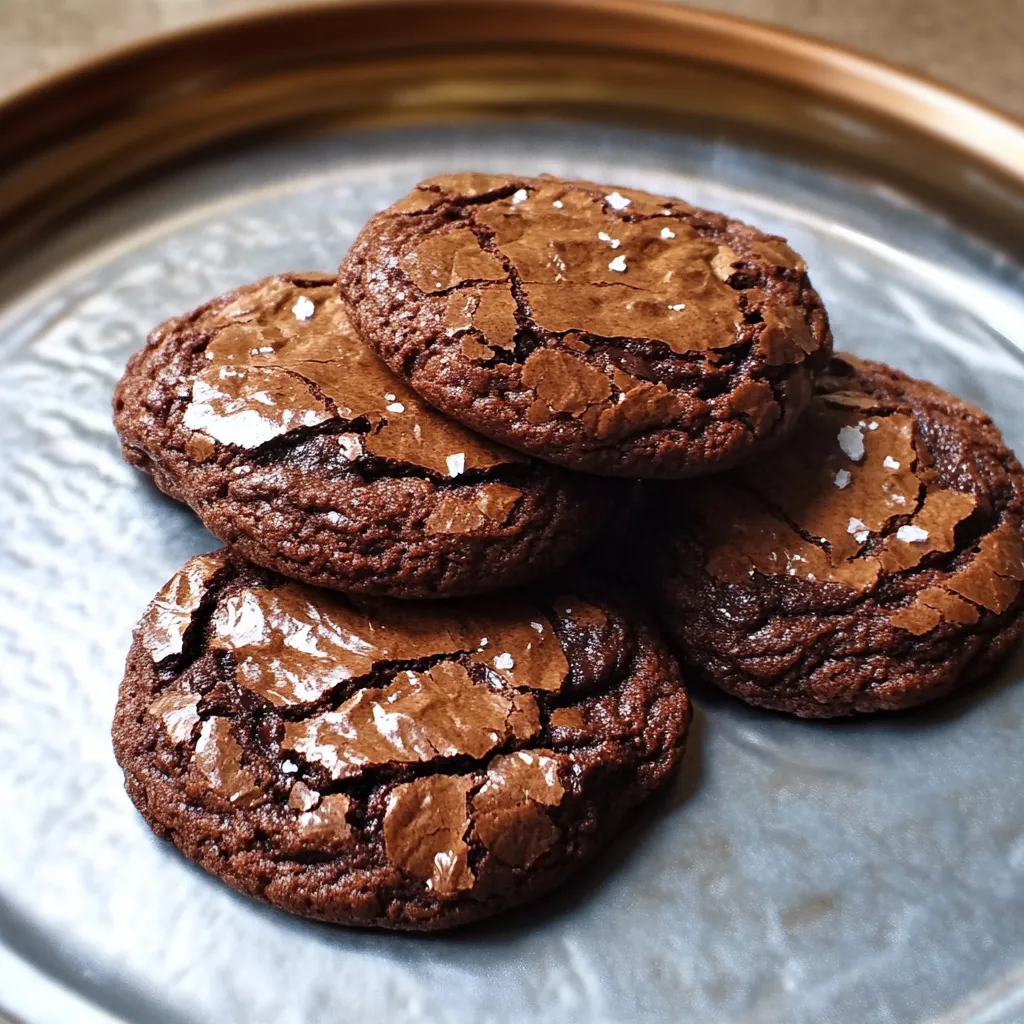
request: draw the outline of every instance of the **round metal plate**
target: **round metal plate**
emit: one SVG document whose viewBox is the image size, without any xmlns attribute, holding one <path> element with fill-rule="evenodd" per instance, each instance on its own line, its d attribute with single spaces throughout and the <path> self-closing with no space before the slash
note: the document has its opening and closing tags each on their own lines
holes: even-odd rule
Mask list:
<svg viewBox="0 0 1024 1024">
<path fill-rule="evenodd" d="M 168 501 L 121 461 L 109 414 L 110 393 L 127 357 L 154 323 L 251 278 L 285 269 L 333 268 L 365 219 L 428 174 L 461 168 L 574 175 L 679 195 L 786 235 L 805 256 L 831 311 L 839 346 L 930 378 L 990 411 L 1016 449 L 1024 451 L 1024 265 L 1018 252 L 1024 193 L 1009 156 L 1024 151 L 1019 128 L 934 87 L 812 43 L 724 19 L 642 4 L 529 3 L 360 5 L 293 10 L 155 43 L 49 84 L 0 110 L 0 297 L 0 832 L 0 1007 L 26 1022 L 463 1022 L 663 1021 L 812 1024 L 1010 1024 L 1024 1015 L 1024 794 L 1019 784 L 1023 657 L 969 693 L 918 712 L 837 724 L 805 723 L 757 711 L 699 687 L 694 743 L 677 781 L 594 868 L 552 898 L 469 931 L 425 937 L 347 931 L 292 919 L 232 894 L 154 838 L 129 804 L 109 748 L 109 723 L 132 626 L 155 589 L 192 553 L 216 546 L 187 510 Z"/>
</svg>

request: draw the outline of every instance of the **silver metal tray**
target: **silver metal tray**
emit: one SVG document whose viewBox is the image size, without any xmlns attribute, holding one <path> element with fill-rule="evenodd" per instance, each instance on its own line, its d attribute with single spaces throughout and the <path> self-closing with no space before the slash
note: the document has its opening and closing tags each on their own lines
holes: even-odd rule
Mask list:
<svg viewBox="0 0 1024 1024">
<path fill-rule="evenodd" d="M 214 544 L 194 519 L 121 462 L 108 408 L 114 380 L 151 325 L 218 292 L 279 269 L 332 269 L 364 220 L 427 174 L 466 167 L 582 176 L 680 195 L 785 234 L 806 257 L 831 311 L 839 346 L 926 376 L 989 410 L 1017 450 L 1024 451 L 1024 194 L 1022 129 L 939 88 L 806 40 L 675 8 L 618 2 L 438 2 L 298 8 L 163 40 L 47 84 L 0 107 L 0 1009 L 26 1024 L 168 1024 L 685 1021 L 689 1024 L 1004 1024 L 1024 1020 L 1024 788 L 1021 784 L 1024 657 L 968 693 L 919 712 L 834 724 L 806 723 L 758 711 L 699 687 L 693 745 L 676 783 L 593 869 L 543 903 L 462 932 L 420 938 L 337 929 L 295 920 L 236 896 L 153 838 L 124 795 L 107 734 L 131 627 L 154 591 L 189 556 Z"/>
</svg>

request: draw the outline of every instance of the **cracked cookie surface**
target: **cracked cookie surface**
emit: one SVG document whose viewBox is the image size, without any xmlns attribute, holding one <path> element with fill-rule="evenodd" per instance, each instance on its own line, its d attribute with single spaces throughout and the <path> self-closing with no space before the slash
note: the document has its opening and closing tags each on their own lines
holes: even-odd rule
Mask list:
<svg viewBox="0 0 1024 1024">
<path fill-rule="evenodd" d="M 550 178 L 516 178 L 466 173 L 431 179 L 368 223 L 340 267 L 340 284 L 362 337 L 431 404 L 486 436 L 549 461 L 599 474 L 667 478 L 702 475 L 734 465 L 789 434 L 811 395 L 813 374 L 831 355 L 831 337 L 824 308 L 808 281 L 804 262 L 782 239 L 684 202 L 622 188 Z"/>
<path fill-rule="evenodd" d="M 653 632 L 588 584 L 565 592 L 515 592 L 496 601 L 402 602 L 316 590 L 264 570 L 234 565 L 222 551 L 193 558 L 156 596 L 136 629 L 115 716 L 113 742 L 129 795 L 150 826 L 198 864 L 240 891 L 296 914 L 346 924 L 425 930 L 466 923 L 535 897 L 562 881 L 616 834 L 630 810 L 666 781 L 683 751 L 690 710 L 676 663 Z"/>
<path fill-rule="evenodd" d="M 191 506 L 218 539 L 244 558 L 309 583 L 347 590 L 400 597 L 448 596 L 487 591 L 527 581 L 568 560 L 598 532 L 615 499 L 615 492 L 599 482 L 530 459 L 478 436 L 427 406 L 355 336 L 333 278 L 321 273 L 268 277 L 157 327 L 143 350 L 131 358 L 114 397 L 115 420 L 126 460 L 149 473 L 162 490 Z"/>
<path fill-rule="evenodd" d="M 786 448 L 718 479 L 653 488 L 647 499 L 662 525 L 649 546 L 645 567 L 651 571 L 664 623 L 692 665 L 711 681 L 751 703 L 808 717 L 827 717 L 918 705 L 984 673 L 1006 655 L 1024 631 L 1024 476 L 1017 460 L 985 413 L 928 384 L 877 363 L 836 356 L 797 433 Z"/>
</svg>

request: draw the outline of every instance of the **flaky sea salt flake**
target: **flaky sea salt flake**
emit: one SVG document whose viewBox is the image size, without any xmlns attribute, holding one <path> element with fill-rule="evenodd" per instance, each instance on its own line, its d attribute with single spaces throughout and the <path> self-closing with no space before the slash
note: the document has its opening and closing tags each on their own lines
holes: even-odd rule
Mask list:
<svg viewBox="0 0 1024 1024">
<path fill-rule="evenodd" d="M 926 541 L 929 536 L 929 532 L 915 525 L 906 525 L 900 527 L 896 532 L 897 539 L 905 543 L 920 543 Z"/>
<path fill-rule="evenodd" d="M 627 269 L 626 261 L 624 256 L 621 255 L 614 258 L 608 265 L 608 269 L 615 272 L 625 272 Z"/>
<path fill-rule="evenodd" d="M 296 301 L 292 308 L 292 312 L 296 319 L 300 321 L 305 321 L 311 318 L 315 312 L 315 307 L 312 301 L 306 296 L 300 296 Z"/>
<path fill-rule="evenodd" d="M 837 437 L 838 443 L 843 452 L 853 461 L 858 461 L 863 458 L 865 451 L 862 427 L 843 426 L 839 431 Z"/>
<path fill-rule="evenodd" d="M 851 517 L 848 523 L 847 532 L 853 535 L 856 542 L 862 544 L 868 539 L 870 532 L 865 523 L 856 518 Z"/>
<path fill-rule="evenodd" d="M 609 205 L 615 210 L 620 211 L 626 208 L 631 204 L 631 200 L 622 196 L 619 192 L 615 191 L 605 197 Z"/>
<path fill-rule="evenodd" d="M 465 453 L 460 452 L 449 455 L 445 458 L 448 471 L 450 477 L 457 477 L 465 471 Z"/>
</svg>

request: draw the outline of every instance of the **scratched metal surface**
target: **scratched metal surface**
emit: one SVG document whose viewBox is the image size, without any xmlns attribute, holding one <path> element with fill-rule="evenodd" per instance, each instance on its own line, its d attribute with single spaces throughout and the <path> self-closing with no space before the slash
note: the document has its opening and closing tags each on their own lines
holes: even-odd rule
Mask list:
<svg viewBox="0 0 1024 1024">
<path fill-rule="evenodd" d="M 759 712 L 701 689 L 693 749 L 675 786 L 598 865 L 559 896 L 470 932 L 422 938 L 331 929 L 295 920 L 233 895 L 152 837 L 123 794 L 107 732 L 131 627 L 153 592 L 187 557 L 214 544 L 186 510 L 165 499 L 120 461 L 108 409 L 113 382 L 152 324 L 223 290 L 279 269 L 333 268 L 363 221 L 425 174 L 465 167 L 567 173 L 678 194 L 780 231 L 807 256 L 843 347 L 927 376 L 989 410 L 1017 449 L 1024 450 L 1024 296 L 1021 271 L 876 181 L 841 177 L 719 141 L 583 127 L 473 125 L 282 143 L 188 167 L 99 211 L 90 222 L 3 272 L 34 283 L 0 314 L 0 1007 L 27 1024 L 106 1022 L 330 1023 L 686 1021 L 690 1024 L 1006 1024 L 1024 1019 L 1024 789 L 1021 785 L 1022 657 L 977 692 L 920 713 L 841 724 L 801 723 Z"/>
</svg>

